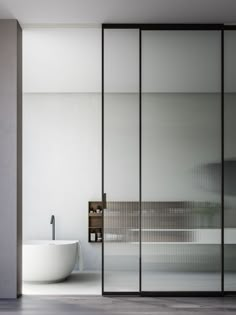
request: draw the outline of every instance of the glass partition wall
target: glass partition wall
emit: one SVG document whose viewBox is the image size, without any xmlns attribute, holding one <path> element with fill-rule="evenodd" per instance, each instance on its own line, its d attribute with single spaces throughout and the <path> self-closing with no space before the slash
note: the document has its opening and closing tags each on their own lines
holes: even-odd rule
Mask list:
<svg viewBox="0 0 236 315">
<path fill-rule="evenodd" d="M 221 195 L 220 190 L 221 178 L 213 166 L 221 160 L 221 37 L 220 31 L 142 31 L 142 210 L 142 291 L 221 291 Z"/>
<path fill-rule="evenodd" d="M 234 61 L 236 50 L 236 31 L 225 31 L 223 25 L 111 25 L 103 25 L 102 32 L 103 49 L 102 54 L 102 154 L 102 188 L 104 209 L 103 214 L 103 294 L 180 295 L 215 295 L 236 291 L 236 254 L 235 247 L 236 210 L 234 196 L 236 149 L 234 134 L 236 111 L 234 96 L 236 89 L 236 67 Z"/>
<path fill-rule="evenodd" d="M 224 32 L 224 66 L 225 80 L 224 115 L 224 195 L 224 269 L 224 282 L 225 290 L 231 292 L 236 290 L 236 143 L 235 139 L 236 131 L 236 30 L 228 30 Z"/>
<path fill-rule="evenodd" d="M 139 170 L 139 59 L 139 30 L 117 30 L 104 30 L 104 99 L 103 112 L 104 142 L 103 146 L 104 156 L 104 190 L 106 193 L 106 205 L 103 216 L 104 238 L 103 246 L 104 264 L 104 270 L 103 279 L 104 291 L 113 292 L 111 291 L 133 292 L 139 290 Z"/>
</svg>

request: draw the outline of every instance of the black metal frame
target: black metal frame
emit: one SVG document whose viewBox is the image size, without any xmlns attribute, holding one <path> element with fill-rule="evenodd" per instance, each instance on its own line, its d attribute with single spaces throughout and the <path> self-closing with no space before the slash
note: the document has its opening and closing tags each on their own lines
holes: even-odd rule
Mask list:
<svg viewBox="0 0 236 315">
<path fill-rule="evenodd" d="M 141 94 L 142 88 L 142 40 L 141 29 L 139 29 L 139 292 L 141 292 L 142 284 L 142 273 L 141 275 L 142 267 L 142 235 L 141 231 L 142 227 L 142 211 L 141 213 L 142 207 L 142 92 Z"/>
<path fill-rule="evenodd" d="M 142 279 L 141 272 L 142 260 L 141 231 L 139 238 L 140 243 L 139 246 L 139 291 L 135 292 L 108 292 L 104 291 L 104 236 L 102 242 L 102 295 L 112 295 L 119 296 L 123 295 L 130 296 L 128 295 L 143 296 L 158 296 L 162 297 L 167 296 L 191 296 L 189 297 L 197 296 L 202 297 L 231 295 L 236 293 L 235 291 L 225 291 L 224 288 L 224 31 L 232 30 L 236 30 L 236 25 L 212 24 L 110 24 L 106 23 L 102 25 L 102 103 L 102 198 L 105 205 L 104 178 L 104 29 L 135 29 L 139 30 L 139 209 L 140 215 L 139 220 L 140 232 L 141 230 L 141 212 L 142 190 L 142 183 L 141 179 L 142 173 L 142 166 L 141 162 L 142 158 L 142 61 L 141 63 L 142 55 L 142 37 L 141 32 L 150 30 L 175 31 L 175 30 L 192 31 L 196 30 L 203 31 L 221 31 L 221 291 L 194 291 L 190 292 L 182 291 L 170 291 L 166 292 L 160 291 L 142 291 L 141 283 Z M 103 212 L 103 228 L 104 226 L 104 210 Z"/>
<path fill-rule="evenodd" d="M 102 26 L 102 34 L 101 43 L 102 51 L 101 58 L 102 58 L 101 62 L 102 72 L 101 70 L 102 76 L 101 85 L 102 95 L 101 93 L 102 98 L 102 102 L 101 115 L 102 113 L 101 122 L 102 132 L 101 139 L 102 137 L 101 141 L 102 151 L 101 149 L 102 154 L 101 158 L 102 164 L 101 166 L 102 176 L 101 175 L 102 181 L 101 185 L 102 187 L 102 200 L 103 204 L 102 219 L 102 234 L 103 232 L 102 239 L 102 296 L 104 293 L 104 207 L 104 158 L 104 29 Z"/>
<path fill-rule="evenodd" d="M 225 291 L 224 290 L 224 30 L 221 30 L 221 291 L 224 296 Z"/>
</svg>

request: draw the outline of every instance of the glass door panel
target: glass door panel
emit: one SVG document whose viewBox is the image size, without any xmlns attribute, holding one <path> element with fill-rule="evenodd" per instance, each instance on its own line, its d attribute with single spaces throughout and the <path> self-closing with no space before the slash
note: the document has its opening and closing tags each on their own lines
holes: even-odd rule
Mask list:
<svg viewBox="0 0 236 315">
<path fill-rule="evenodd" d="M 224 64 L 225 84 L 224 107 L 224 153 L 225 157 L 224 166 L 224 242 L 224 285 L 225 291 L 236 291 L 236 145 L 235 141 L 236 127 L 236 65 L 235 61 L 236 51 L 236 31 L 231 30 L 224 32 L 224 54 L 225 60 Z"/>
<path fill-rule="evenodd" d="M 142 291 L 221 291 L 221 286 L 221 54 L 221 33 L 217 31 L 142 31 L 142 200 L 141 233 L 142 243 Z"/>
<path fill-rule="evenodd" d="M 104 209 L 104 229 L 103 258 L 104 264 L 103 268 L 104 292 L 135 292 L 139 291 L 139 189 L 139 30 L 115 29 L 104 29 L 104 36 L 104 150 L 104 191 L 106 194 L 106 209 Z"/>
</svg>

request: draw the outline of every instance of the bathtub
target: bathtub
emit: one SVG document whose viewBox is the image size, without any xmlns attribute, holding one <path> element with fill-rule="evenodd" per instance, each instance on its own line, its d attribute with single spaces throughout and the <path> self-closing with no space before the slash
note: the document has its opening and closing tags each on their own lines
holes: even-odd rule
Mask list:
<svg viewBox="0 0 236 315">
<path fill-rule="evenodd" d="M 30 241 L 24 242 L 23 247 L 23 281 L 51 282 L 55 282 L 62 281 L 70 275 L 74 268 L 78 259 L 79 245 L 78 241 L 67 241 L 58 240 L 54 241 Z"/>
</svg>

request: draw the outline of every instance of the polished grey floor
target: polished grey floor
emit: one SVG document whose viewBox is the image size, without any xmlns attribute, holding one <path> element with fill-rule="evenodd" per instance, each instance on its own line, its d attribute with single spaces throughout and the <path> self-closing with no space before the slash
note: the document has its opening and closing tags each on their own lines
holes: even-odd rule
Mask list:
<svg viewBox="0 0 236 315">
<path fill-rule="evenodd" d="M 41 314 L 48 315 L 64 315 L 68 314 L 89 315 L 128 315 L 143 314 L 147 315 L 158 314 L 166 315 L 179 314 L 187 315 L 199 314 L 203 315 L 228 314 L 236 314 L 236 297 L 192 298 L 158 298 L 136 297 L 124 297 L 78 296 L 49 296 L 24 296 L 17 300 L 0 300 L 0 314 L 19 315 L 37 315 Z"/>
</svg>

